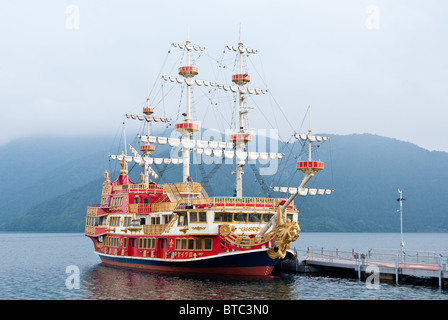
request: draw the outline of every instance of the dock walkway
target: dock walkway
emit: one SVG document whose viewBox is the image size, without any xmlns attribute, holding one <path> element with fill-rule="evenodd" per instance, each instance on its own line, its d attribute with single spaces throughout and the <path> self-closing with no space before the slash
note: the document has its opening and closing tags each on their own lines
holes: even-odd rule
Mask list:
<svg viewBox="0 0 448 320">
<path fill-rule="evenodd" d="M 281 271 L 292 272 L 318 272 L 347 273 L 357 275 L 358 279 L 365 278 L 374 272 L 379 273 L 380 279 L 394 279 L 398 285 L 400 279 L 409 278 L 424 278 L 438 281 L 439 288 L 442 288 L 448 281 L 448 273 L 447 264 L 448 252 L 440 252 L 412 251 L 408 250 L 401 252 L 400 250 L 380 249 L 372 249 L 365 253 L 355 252 L 354 250 L 348 251 L 317 249 L 298 250 L 293 248 L 295 255 L 294 259 L 284 261 L 281 266 Z"/>
</svg>

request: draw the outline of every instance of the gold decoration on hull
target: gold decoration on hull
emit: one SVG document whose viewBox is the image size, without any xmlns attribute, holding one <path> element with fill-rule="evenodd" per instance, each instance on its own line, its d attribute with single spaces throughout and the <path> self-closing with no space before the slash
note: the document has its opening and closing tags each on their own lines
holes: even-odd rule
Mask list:
<svg viewBox="0 0 448 320">
<path fill-rule="evenodd" d="M 237 228 L 236 226 L 230 225 L 226 223 L 226 224 L 221 225 L 219 232 L 220 236 L 230 243 L 242 247 L 252 247 L 261 245 L 271 241 L 274 237 L 274 233 L 271 232 L 263 235 L 263 236 L 250 237 L 241 235 L 234 234 Z"/>
<path fill-rule="evenodd" d="M 219 232 L 221 236 L 226 237 L 233 233 L 233 232 L 238 228 L 232 225 L 226 224 L 222 224 L 224 225 L 221 225 Z"/>
<path fill-rule="evenodd" d="M 126 162 L 124 157 L 125 155 L 123 151 L 122 152 L 121 156 L 124 158 L 120 161 L 121 166 L 120 175 L 127 175 L 128 173 L 126 167 Z"/>
<path fill-rule="evenodd" d="M 109 174 L 107 170 L 104 173 L 104 179 L 105 181 L 103 183 L 102 194 L 105 195 L 110 193 L 110 183 Z"/>
<path fill-rule="evenodd" d="M 296 241 L 299 236 L 298 232 L 300 232 L 300 228 L 297 222 L 287 219 L 284 224 L 280 224 L 273 228 L 273 232 L 276 236 L 277 244 L 277 252 L 273 246 L 268 251 L 268 256 L 272 259 L 283 259 L 286 255 L 287 250 L 289 249 L 290 243 Z"/>
</svg>

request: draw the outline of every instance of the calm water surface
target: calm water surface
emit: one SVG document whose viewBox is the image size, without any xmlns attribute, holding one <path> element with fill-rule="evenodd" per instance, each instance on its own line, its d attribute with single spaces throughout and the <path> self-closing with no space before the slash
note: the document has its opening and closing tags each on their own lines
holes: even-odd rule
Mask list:
<svg viewBox="0 0 448 320">
<path fill-rule="evenodd" d="M 281 274 L 265 279 L 260 279 L 158 274 L 104 266 L 93 252 L 93 246 L 90 239 L 81 234 L 23 233 L 0 233 L 0 300 L 71 300 L 126 299 L 203 300 L 207 299 L 284 300 L 348 300 L 352 299 L 369 300 L 391 299 L 396 300 L 448 300 L 448 289 L 440 289 L 436 287 L 388 283 L 381 283 L 379 290 L 368 289 L 363 281 L 351 279 L 305 274 Z M 372 248 L 384 248 L 397 249 L 400 241 L 400 234 L 352 233 L 303 233 L 293 246 L 304 251 L 307 247 L 316 248 L 366 251 Z M 419 250 L 448 251 L 448 234 L 405 234 L 406 248 Z M 74 283 L 66 280 L 73 274 L 66 267 L 75 266 L 79 272 L 79 288 L 72 288 Z"/>
</svg>

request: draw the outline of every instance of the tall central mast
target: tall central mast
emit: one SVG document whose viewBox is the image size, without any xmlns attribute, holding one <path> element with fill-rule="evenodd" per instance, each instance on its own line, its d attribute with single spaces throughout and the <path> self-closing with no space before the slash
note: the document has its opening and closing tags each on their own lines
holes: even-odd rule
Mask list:
<svg viewBox="0 0 448 320">
<path fill-rule="evenodd" d="M 235 133 L 230 135 L 230 140 L 234 143 L 236 152 L 236 168 L 235 172 L 236 178 L 236 197 L 242 197 L 242 176 L 244 172 L 243 168 L 245 164 L 245 160 L 238 157 L 238 154 L 244 150 L 247 143 L 251 140 L 251 136 L 247 130 L 245 129 L 244 116 L 248 111 L 244 106 L 245 95 L 244 94 L 245 90 L 239 90 L 239 126 Z M 240 31 L 240 41 L 238 44 L 239 66 L 239 73 L 232 76 L 232 81 L 236 84 L 242 87 L 250 81 L 250 77 L 247 73 L 243 75 L 243 52 L 246 51 L 241 40 L 241 28 Z"/>
<path fill-rule="evenodd" d="M 182 134 L 182 141 L 183 175 L 183 182 L 187 181 L 190 176 L 190 158 L 191 148 L 189 143 L 191 135 L 195 132 L 199 130 L 199 125 L 192 123 L 191 110 L 191 84 L 189 84 L 189 81 L 186 81 L 186 113 L 182 114 L 184 115 L 183 122 L 176 125 L 176 130 Z M 188 79 L 192 78 L 198 74 L 198 68 L 190 65 L 190 52 L 193 48 L 188 39 L 185 45 L 187 56 L 187 65 L 179 68 L 179 74 L 188 80 Z"/>
</svg>

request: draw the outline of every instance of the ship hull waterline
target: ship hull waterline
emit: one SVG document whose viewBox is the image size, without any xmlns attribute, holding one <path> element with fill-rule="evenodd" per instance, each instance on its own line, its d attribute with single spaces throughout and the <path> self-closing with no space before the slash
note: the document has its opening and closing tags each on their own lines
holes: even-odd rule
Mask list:
<svg viewBox="0 0 448 320">
<path fill-rule="evenodd" d="M 270 259 L 265 248 L 259 250 L 225 253 L 209 257 L 190 259 L 171 259 L 149 258 L 113 255 L 96 252 L 104 265 L 126 268 L 138 269 L 148 271 L 160 272 L 181 273 L 208 274 L 252 276 L 270 276 L 275 266 L 284 259 Z"/>
</svg>

